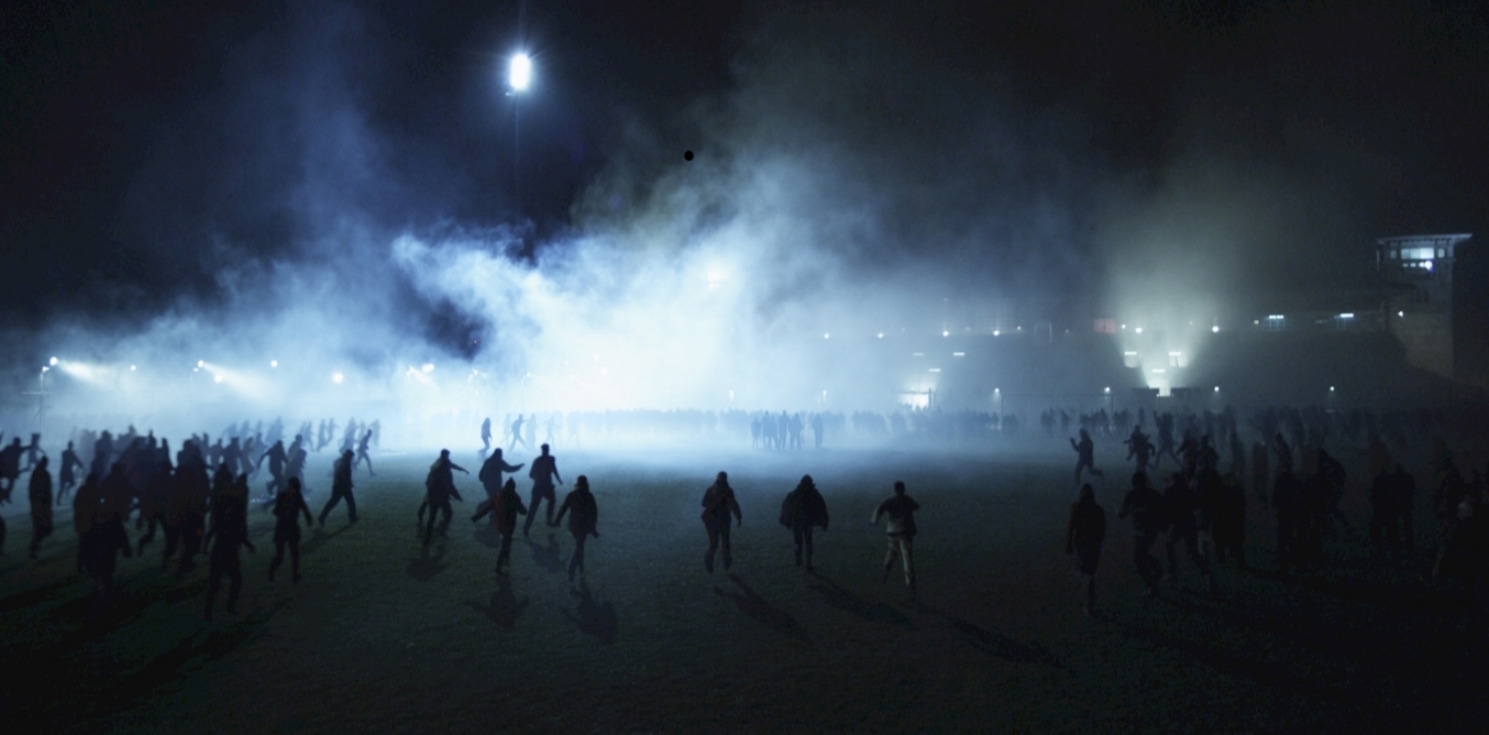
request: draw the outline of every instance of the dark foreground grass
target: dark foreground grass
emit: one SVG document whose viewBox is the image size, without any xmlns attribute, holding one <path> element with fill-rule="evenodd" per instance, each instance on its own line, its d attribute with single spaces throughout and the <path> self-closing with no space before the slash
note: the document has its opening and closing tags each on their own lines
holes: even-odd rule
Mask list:
<svg viewBox="0 0 1489 735">
<path fill-rule="evenodd" d="M 76 541 L 67 529 L 49 541 L 40 562 L 21 562 L 30 524 L 12 515 L 8 555 L 0 559 L 0 650 L 9 682 L 0 692 L 7 732 L 454 732 L 506 730 L 568 732 L 832 732 L 1473 731 L 1484 721 L 1483 668 L 1463 647 L 1456 601 L 1406 566 L 1383 570 L 1364 559 L 1361 500 L 1350 507 L 1353 529 L 1335 534 L 1330 574 L 1290 583 L 1233 568 L 1220 570 L 1222 593 L 1213 599 L 1186 558 L 1158 601 L 1143 598 L 1132 570 L 1129 526 L 1114 517 L 1124 482 L 1108 480 L 1098 493 L 1110 516 L 1095 619 L 1085 619 L 1072 560 L 1062 553 L 1064 516 L 1071 498 L 1067 464 L 911 453 L 806 453 L 786 458 L 751 453 L 662 466 L 635 459 L 568 453 L 559 461 L 566 480 L 588 473 L 600 507 L 600 538 L 591 541 L 585 581 L 570 585 L 564 572 L 573 544 L 567 532 L 541 525 L 515 543 L 510 581 L 494 576 L 495 540 L 467 520 L 479 491 L 472 478 L 456 475 L 464 496 L 449 536 L 421 554 L 413 523 L 429 456 L 383 456 L 378 477 L 358 480 L 363 522 L 349 528 L 340 509 L 324 530 L 305 534 L 302 583 L 268 582 L 272 519 L 255 510 L 250 526 L 258 554 L 244 554 L 245 588 L 238 615 L 202 620 L 205 568 L 181 581 L 158 570 L 160 544 L 121 565 L 115 621 L 101 629 L 87 627 L 89 585 L 72 572 Z M 923 507 L 917 544 L 920 604 L 911 604 L 898 571 L 882 584 L 883 533 L 866 522 L 895 479 L 904 479 Z M 832 512 L 831 530 L 818 536 L 817 575 L 793 567 L 790 534 L 776 522 L 780 500 L 804 471 L 814 474 Z M 715 469 L 729 469 L 746 518 L 735 532 L 735 566 L 706 574 L 699 500 Z M 1251 560 L 1271 568 L 1271 524 L 1253 507 L 1248 548 Z"/>
</svg>

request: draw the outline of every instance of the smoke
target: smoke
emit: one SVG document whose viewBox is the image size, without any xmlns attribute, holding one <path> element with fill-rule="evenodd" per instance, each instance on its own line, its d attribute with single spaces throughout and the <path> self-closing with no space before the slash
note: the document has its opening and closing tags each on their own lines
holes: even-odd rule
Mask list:
<svg viewBox="0 0 1489 735">
<path fill-rule="evenodd" d="M 470 169 L 491 164 L 459 142 L 470 124 L 457 104 L 388 115 L 389 105 L 428 103 L 390 60 L 393 29 L 347 6 L 299 10 L 230 57 L 222 87 L 162 130 L 127 190 L 124 225 L 152 268 L 178 274 L 191 284 L 154 312 L 58 316 L 37 334 L 46 351 L 95 368 L 92 379 L 70 374 L 75 412 L 108 402 L 129 414 L 379 411 L 418 413 L 549 409 L 890 407 L 906 384 L 901 340 L 939 333 L 990 333 L 1045 320 L 1078 325 L 1106 313 L 1178 333 L 1178 322 L 1230 320 L 1238 299 L 1274 283 L 1301 231 L 1355 237 L 1340 221 L 1369 197 L 1341 194 L 1340 181 L 1387 165 L 1344 144 L 1320 145 L 1319 125 L 1301 124 L 1257 136 L 1237 114 L 1190 90 L 1175 95 L 1186 114 L 1164 134 L 1161 160 L 1125 164 L 1103 147 L 1091 106 L 1031 93 L 1029 80 L 993 64 L 973 65 L 885 13 L 821 10 L 766 11 L 746 25 L 729 87 L 676 109 L 616 113 L 605 166 L 577 192 L 561 224 L 491 213 L 484 179 Z M 1319 158 L 1302 169 L 1274 153 L 1276 137 Z"/>
</svg>

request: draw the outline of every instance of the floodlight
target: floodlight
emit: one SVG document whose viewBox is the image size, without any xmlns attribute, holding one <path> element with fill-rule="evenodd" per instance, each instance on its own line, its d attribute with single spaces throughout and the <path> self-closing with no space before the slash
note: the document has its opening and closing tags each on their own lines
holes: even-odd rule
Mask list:
<svg viewBox="0 0 1489 735">
<path fill-rule="evenodd" d="M 344 380 L 344 376 L 341 372 L 336 372 L 331 376 L 333 383 L 337 384 L 341 384 Z"/>
<path fill-rule="evenodd" d="M 509 84 L 516 91 L 523 91 L 527 89 L 531 81 L 532 67 L 530 57 L 524 53 L 518 53 L 511 59 L 509 71 Z"/>
<path fill-rule="evenodd" d="M 1221 330 L 1220 329 L 1217 324 L 1216 326 L 1212 326 L 1212 333 L 1217 333 Z"/>
<path fill-rule="evenodd" d="M 433 371 L 434 367 L 432 363 L 424 363 L 421 369 L 425 374 L 429 373 Z"/>
<path fill-rule="evenodd" d="M 50 358 L 49 363 L 50 366 L 57 366 L 59 361 L 56 356 Z"/>
<path fill-rule="evenodd" d="M 279 364 L 277 360 L 271 360 L 270 364 L 272 369 L 273 368 L 277 368 Z"/>
</svg>

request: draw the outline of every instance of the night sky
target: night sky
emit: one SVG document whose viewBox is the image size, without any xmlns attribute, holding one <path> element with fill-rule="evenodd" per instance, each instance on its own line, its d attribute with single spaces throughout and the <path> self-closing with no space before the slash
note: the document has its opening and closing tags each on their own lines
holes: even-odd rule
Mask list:
<svg viewBox="0 0 1489 735">
<path fill-rule="evenodd" d="M 536 85 L 520 99 L 516 176 L 512 99 L 505 95 L 505 62 L 519 44 L 519 6 L 501 2 L 339 3 L 13 2 L 0 8 L 0 156 L 0 313 L 17 341 L 33 337 L 61 320 L 121 330 L 172 309 L 211 313 L 240 285 L 288 269 L 345 268 L 378 272 L 379 249 L 346 247 L 348 228 L 383 243 L 400 233 L 503 232 L 507 257 L 529 261 L 579 233 L 603 230 L 671 176 L 727 161 L 736 168 L 760 151 L 831 162 L 833 179 L 863 184 L 842 196 L 875 198 L 872 244 L 832 246 L 836 262 L 868 272 L 909 263 L 944 263 L 966 289 L 1000 289 L 1081 318 L 1106 307 L 1124 270 L 1181 269 L 1156 281 L 1204 288 L 1220 277 L 1248 290 L 1347 285 L 1364 275 L 1374 237 L 1407 233 L 1481 230 L 1489 187 L 1489 38 L 1484 11 L 1460 2 L 743 3 L 739 2 L 528 2 L 520 33 L 535 60 Z M 458 307 L 394 283 L 382 292 L 410 304 L 407 330 L 455 344 L 473 330 Z"/>
</svg>

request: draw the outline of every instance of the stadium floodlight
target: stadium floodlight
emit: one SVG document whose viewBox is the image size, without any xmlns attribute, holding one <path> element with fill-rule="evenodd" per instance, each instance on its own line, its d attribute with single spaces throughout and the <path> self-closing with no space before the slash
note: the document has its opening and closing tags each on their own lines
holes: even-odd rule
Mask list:
<svg viewBox="0 0 1489 735">
<path fill-rule="evenodd" d="M 1214 388 L 1214 392 L 1218 393 L 1220 390 L 1219 386 L 1215 386 Z"/>
<path fill-rule="evenodd" d="M 1001 332 L 1001 330 L 996 330 L 996 328 L 993 332 L 993 336 L 998 337 L 996 336 L 1000 336 Z"/>
<path fill-rule="evenodd" d="M 431 373 L 434 369 L 434 365 L 431 363 L 424 363 L 421 368 L 424 373 Z"/>
<path fill-rule="evenodd" d="M 1136 327 L 1134 331 L 1138 334 L 1142 334 L 1143 330 L 1142 327 Z"/>
<path fill-rule="evenodd" d="M 137 370 L 137 366 L 135 365 L 130 365 L 130 368 L 129 368 L 131 372 L 135 372 Z"/>
<path fill-rule="evenodd" d="M 49 359 L 49 365 L 54 367 L 58 365 L 59 361 L 57 357 L 54 356 Z"/>
<path fill-rule="evenodd" d="M 204 360 L 198 360 L 197 364 L 196 365 L 197 368 L 203 368 L 205 365 Z"/>
<path fill-rule="evenodd" d="M 824 333 L 823 337 L 825 341 L 826 340 L 830 338 L 830 333 Z"/>
<path fill-rule="evenodd" d="M 1104 393 L 1108 394 L 1112 391 L 1111 390 L 1109 386 L 1104 388 Z"/>
<path fill-rule="evenodd" d="M 532 65 L 530 57 L 525 53 L 520 52 L 512 57 L 509 67 L 509 84 L 514 91 L 521 92 L 526 90 L 530 85 L 532 73 Z"/>
<path fill-rule="evenodd" d="M 949 337 L 949 330 L 943 330 L 943 334 L 942 332 L 943 337 Z"/>
<path fill-rule="evenodd" d="M 1211 327 L 1213 328 L 1211 329 L 1212 333 L 1218 333 L 1221 329 L 1216 325 Z"/>
<path fill-rule="evenodd" d="M 333 383 L 337 384 L 341 384 L 344 380 L 344 376 L 341 372 L 337 372 L 332 374 L 331 378 Z"/>
<path fill-rule="evenodd" d="M 277 360 L 271 360 L 270 364 L 271 368 L 277 368 L 279 364 Z"/>
</svg>

